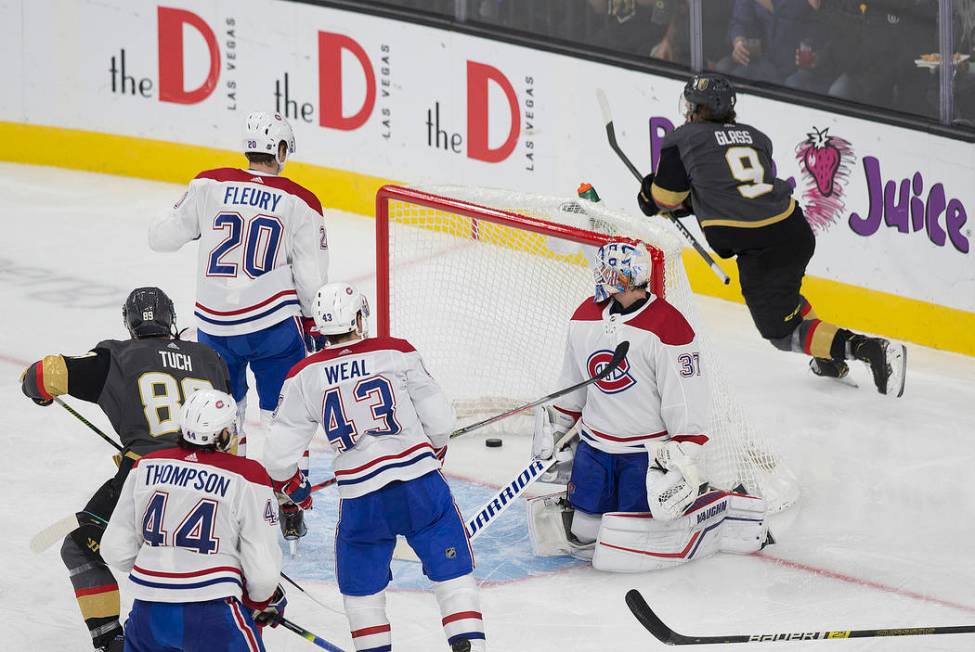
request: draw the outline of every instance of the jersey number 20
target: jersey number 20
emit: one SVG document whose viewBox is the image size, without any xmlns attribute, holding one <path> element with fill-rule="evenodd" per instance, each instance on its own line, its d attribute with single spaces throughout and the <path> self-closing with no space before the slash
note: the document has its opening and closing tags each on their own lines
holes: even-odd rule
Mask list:
<svg viewBox="0 0 975 652">
<path fill-rule="evenodd" d="M 353 398 L 357 403 L 368 401 L 376 427 L 366 429 L 365 434 L 378 436 L 398 434 L 401 428 L 395 418 L 395 400 L 392 387 L 389 381 L 381 375 L 357 382 L 353 390 Z M 323 427 L 329 442 L 341 452 L 353 449 L 362 432 L 351 419 L 347 418 L 340 387 L 333 387 L 325 392 L 323 403 Z"/>
<path fill-rule="evenodd" d="M 224 240 L 211 251 L 208 261 L 207 276 L 237 277 L 239 264 L 235 260 L 241 260 L 245 273 L 253 279 L 273 270 L 282 234 L 282 224 L 275 216 L 259 215 L 247 221 L 238 213 L 220 213 L 214 220 L 213 230 L 221 230 L 227 232 Z M 239 248 L 243 241 L 243 256 L 231 256 L 232 252 Z M 229 255 L 233 260 L 226 260 Z"/>
<path fill-rule="evenodd" d="M 754 148 L 742 146 L 730 147 L 726 152 L 726 161 L 733 177 L 738 181 L 745 182 L 737 186 L 737 189 L 742 196 L 749 199 L 754 199 L 769 192 L 773 189 L 773 185 L 765 182 L 765 170 L 761 163 L 758 153 Z"/>
</svg>

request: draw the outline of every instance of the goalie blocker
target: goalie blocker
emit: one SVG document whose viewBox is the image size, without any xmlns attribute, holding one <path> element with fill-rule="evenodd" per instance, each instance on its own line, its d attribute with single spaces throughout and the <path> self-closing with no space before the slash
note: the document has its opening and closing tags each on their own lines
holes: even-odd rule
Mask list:
<svg viewBox="0 0 975 652">
<path fill-rule="evenodd" d="M 640 572 L 668 568 L 711 556 L 718 552 L 750 554 L 763 548 L 768 538 L 767 509 L 763 499 L 742 493 L 710 491 L 697 499 L 679 519 L 666 521 L 655 519 L 648 512 L 610 512 L 602 515 L 595 546 L 591 554 L 594 569 L 612 572 Z M 580 546 L 568 531 L 572 511 L 564 492 L 528 499 L 529 533 L 534 553 L 540 556 L 563 556 L 588 557 L 586 546 Z"/>
</svg>

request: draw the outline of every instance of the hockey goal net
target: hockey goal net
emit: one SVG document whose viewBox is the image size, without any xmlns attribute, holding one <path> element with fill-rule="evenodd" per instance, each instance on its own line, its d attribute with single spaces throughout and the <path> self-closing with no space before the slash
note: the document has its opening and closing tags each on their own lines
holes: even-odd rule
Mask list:
<svg viewBox="0 0 975 652">
<path fill-rule="evenodd" d="M 555 391 L 562 363 L 569 320 L 577 305 L 594 291 L 589 261 L 598 246 L 621 237 L 645 242 L 653 260 L 650 289 L 680 309 L 698 333 L 712 389 L 712 421 L 705 465 L 711 484 L 728 490 L 742 483 L 751 493 L 764 496 L 773 510 L 785 509 L 799 498 L 798 484 L 770 442 L 752 429 L 731 394 L 706 333 L 702 333 L 681 257 L 682 241 L 663 220 L 638 219 L 587 200 L 549 197 L 499 190 L 463 187 L 411 188 L 384 186 L 377 194 L 376 250 L 377 254 L 377 323 L 379 334 L 408 339 L 420 352 L 430 372 L 451 399 L 461 420 L 483 418 Z"/>
</svg>

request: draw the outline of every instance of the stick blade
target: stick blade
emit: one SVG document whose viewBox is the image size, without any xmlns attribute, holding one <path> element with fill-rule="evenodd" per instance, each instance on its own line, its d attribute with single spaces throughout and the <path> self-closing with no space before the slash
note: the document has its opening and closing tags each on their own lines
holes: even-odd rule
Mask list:
<svg viewBox="0 0 975 652">
<path fill-rule="evenodd" d="M 68 516 L 40 531 L 31 539 L 29 546 L 31 551 L 35 554 L 40 554 L 55 544 L 62 540 L 75 529 L 80 526 L 76 514 Z"/>
<path fill-rule="evenodd" d="M 652 610 L 638 590 L 632 589 L 625 594 L 625 601 L 630 610 L 640 623 L 655 637 L 664 644 L 671 645 L 680 644 L 676 639 L 675 632 L 662 622 Z"/>
<path fill-rule="evenodd" d="M 628 351 L 630 345 L 629 341 L 624 340 L 617 346 L 611 359 L 604 369 L 600 372 L 600 376 L 605 377 L 614 371 L 623 361 Z"/>
</svg>

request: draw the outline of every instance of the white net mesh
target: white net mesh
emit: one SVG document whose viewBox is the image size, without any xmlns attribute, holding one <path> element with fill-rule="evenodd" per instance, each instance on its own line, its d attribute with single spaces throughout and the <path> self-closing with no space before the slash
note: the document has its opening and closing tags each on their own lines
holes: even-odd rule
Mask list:
<svg viewBox="0 0 975 652">
<path fill-rule="evenodd" d="M 423 188 L 423 192 L 468 203 L 462 209 L 475 217 L 461 215 L 459 207 L 422 206 L 417 198 L 388 200 L 388 280 L 380 273 L 379 283 L 389 286 L 389 334 L 410 340 L 421 353 L 428 368 L 453 401 L 460 417 L 486 417 L 556 390 L 570 316 L 579 303 L 594 290 L 589 261 L 603 234 L 638 239 L 662 252 L 666 299 L 682 311 L 698 332 L 703 356 L 708 361 L 712 395 L 712 422 L 705 464 L 711 484 L 728 490 L 741 483 L 752 493 L 764 496 L 774 510 L 784 509 L 798 499 L 798 484 L 769 441 L 753 431 L 733 397 L 706 333 L 702 332 L 681 258 L 682 242 L 667 223 L 608 210 L 598 203 L 497 190 L 460 187 Z M 538 233 L 494 219 L 477 207 L 500 209 L 551 223 L 551 229 Z M 580 229 L 571 236 L 558 231 L 558 225 Z M 591 239 L 591 244 L 581 244 L 566 238 Z"/>
</svg>

